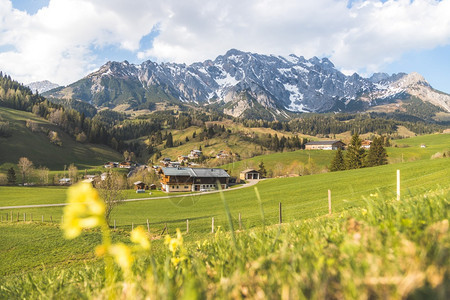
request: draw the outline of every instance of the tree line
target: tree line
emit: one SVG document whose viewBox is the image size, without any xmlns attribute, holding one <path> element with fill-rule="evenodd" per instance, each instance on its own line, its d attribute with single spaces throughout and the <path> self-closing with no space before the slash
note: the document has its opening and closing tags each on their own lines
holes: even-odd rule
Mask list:
<svg viewBox="0 0 450 300">
<path fill-rule="evenodd" d="M 362 141 L 356 132 L 352 137 L 351 141 L 349 144 L 345 153 L 339 148 L 334 157 L 329 168 L 331 172 L 337 171 L 353 169 L 383 165 L 387 164 L 388 162 L 387 158 L 388 156 L 384 146 L 389 144 L 389 138 L 381 136 L 379 137 L 375 137 L 372 142 L 368 151 L 365 150 L 362 146 Z"/>
</svg>

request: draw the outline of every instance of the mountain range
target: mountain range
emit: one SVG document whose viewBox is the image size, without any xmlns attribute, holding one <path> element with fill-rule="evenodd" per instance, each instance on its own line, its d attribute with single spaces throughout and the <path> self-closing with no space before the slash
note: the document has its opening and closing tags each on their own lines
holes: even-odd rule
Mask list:
<svg viewBox="0 0 450 300">
<path fill-rule="evenodd" d="M 432 88 L 419 73 L 401 73 L 390 75 L 383 73 L 375 73 L 369 79 L 356 74 L 348 76 L 339 71 L 328 58 L 315 58 L 307 59 L 292 54 L 287 57 L 252 53 L 231 49 L 224 55 L 219 56 L 214 60 L 208 60 L 191 64 L 161 63 L 146 61 L 140 64 L 131 64 L 127 62 L 108 62 L 97 71 L 65 87 L 59 87 L 43 94 L 48 97 L 81 100 L 98 107 L 118 108 L 131 110 L 146 109 L 153 110 L 159 104 L 168 104 L 193 107 L 207 107 L 218 110 L 235 117 L 273 120 L 289 118 L 297 113 L 316 112 L 347 112 L 364 111 L 373 107 L 409 99 L 413 97 L 432 104 L 444 111 L 450 112 L 450 95 L 443 93 Z"/>
</svg>

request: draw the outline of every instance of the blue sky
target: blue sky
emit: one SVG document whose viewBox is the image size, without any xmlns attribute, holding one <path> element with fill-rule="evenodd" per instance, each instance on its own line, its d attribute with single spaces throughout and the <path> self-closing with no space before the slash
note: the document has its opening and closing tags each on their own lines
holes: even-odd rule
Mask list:
<svg viewBox="0 0 450 300">
<path fill-rule="evenodd" d="M 292 53 L 309 58 L 313 56 L 327 57 L 345 74 L 356 72 L 366 77 L 375 72 L 397 73 L 414 71 L 423 75 L 434 88 L 450 93 L 450 17 L 450 0 L 435 1 L 431 0 L 317 0 L 313 1 L 273 0 L 250 1 L 234 0 L 223 1 L 179 0 L 135 0 L 131 1 L 113 0 L 12 0 L 0 0 L 0 69 L 23 83 L 47 79 L 60 84 L 69 84 L 97 69 L 107 61 L 128 61 L 132 63 L 140 63 L 148 59 L 160 62 L 165 61 L 188 63 L 214 58 L 232 48 L 265 54 L 286 55 Z"/>
</svg>

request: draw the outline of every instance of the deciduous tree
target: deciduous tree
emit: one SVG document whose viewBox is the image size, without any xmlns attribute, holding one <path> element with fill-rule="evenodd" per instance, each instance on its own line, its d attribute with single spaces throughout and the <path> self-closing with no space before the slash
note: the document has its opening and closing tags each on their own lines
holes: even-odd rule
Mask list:
<svg viewBox="0 0 450 300">
<path fill-rule="evenodd" d="M 21 173 L 22 177 L 22 184 L 24 184 L 26 180 L 26 179 L 32 170 L 33 168 L 33 163 L 29 159 L 25 157 L 21 157 L 19 160 L 18 165 L 18 167 Z"/>
</svg>

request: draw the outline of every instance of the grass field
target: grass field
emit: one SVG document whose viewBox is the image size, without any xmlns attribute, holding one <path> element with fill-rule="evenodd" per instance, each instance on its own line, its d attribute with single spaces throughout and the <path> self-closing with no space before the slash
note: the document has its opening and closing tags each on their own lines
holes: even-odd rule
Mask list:
<svg viewBox="0 0 450 300">
<path fill-rule="evenodd" d="M 63 170 L 64 166 L 73 163 L 81 169 L 102 165 L 106 161 L 111 160 L 115 161 L 121 159 L 121 155 L 110 148 L 101 145 L 77 143 L 69 136 L 47 121 L 30 113 L 2 107 L 0 107 L 0 115 L 4 121 L 9 121 L 12 136 L 7 138 L 0 137 L 0 171 L 5 172 L 7 168 L 17 164 L 20 157 L 26 157 L 30 159 L 36 167 L 45 166 L 54 170 Z M 56 131 L 62 142 L 62 146 L 57 146 L 50 143 L 49 139 L 44 132 L 32 132 L 26 125 L 26 120 L 31 120 L 37 123 L 39 127 L 50 130 Z"/>
<path fill-rule="evenodd" d="M 398 147 L 390 148 L 397 157 L 403 153 L 405 162 L 377 167 L 288 178 L 267 179 L 256 185 L 261 196 L 260 203 L 253 188 L 224 192 L 225 205 L 219 194 L 204 195 L 194 194 L 184 198 L 157 199 L 124 203 L 113 212 L 112 219 L 116 220 L 117 230 L 113 232 L 113 240 L 127 243 L 132 226 L 145 225 L 148 218 L 152 237 L 152 259 L 137 266 L 136 272 L 147 275 L 146 268 L 154 268 L 156 275 L 147 281 L 161 288 L 156 290 L 139 291 L 159 297 L 180 297 L 191 291 L 202 291 L 200 298 L 230 295 L 254 297 L 258 294 L 279 298 L 283 292 L 293 298 L 319 298 L 327 297 L 327 291 L 334 291 L 351 298 L 374 297 L 403 298 L 414 291 L 438 299 L 448 277 L 448 225 L 443 239 L 434 234 L 430 227 L 443 226 L 448 212 L 448 192 L 450 188 L 450 158 L 430 159 L 431 155 L 448 148 L 447 136 L 435 135 L 397 141 Z M 74 240 L 64 240 L 58 225 L 62 216 L 62 207 L 0 210 L 3 221 L 0 227 L 0 251 L 0 275 L 5 279 L 0 285 L 0 298 L 33 298 L 68 295 L 74 298 L 91 298 L 103 293 L 105 288 L 101 262 L 93 254 L 94 246 L 100 243 L 100 231 L 87 229 L 81 237 Z M 0 206 L 63 202 L 67 188 L 55 187 L 0 187 Z M 178 227 L 184 232 L 187 218 L 190 232 L 184 238 L 191 262 L 180 269 L 171 269 L 164 243 L 159 236 L 166 224 L 172 236 Z M 238 213 L 242 216 L 243 228 L 251 230 L 236 234 L 236 249 L 229 234 L 211 235 L 211 218 L 214 217 L 216 230 L 229 228 L 226 205 L 235 229 L 239 228 Z M 348 230 L 350 218 L 358 218 L 358 226 L 364 226 L 362 243 L 354 245 L 354 232 Z M 402 201 L 395 205 L 396 172 L 397 168 L 401 170 L 401 185 Z M 430 190 L 438 190 L 445 194 L 434 205 L 422 195 Z M 284 230 L 279 231 L 272 225 L 278 223 L 278 204 L 282 202 Z M 416 275 L 413 289 L 403 289 L 399 282 Z M 328 210 L 327 189 L 331 189 L 333 216 L 326 217 Z M 130 189 L 127 193 L 128 198 L 148 197 L 148 194 L 136 194 Z M 12 212 L 14 222 L 6 221 L 6 216 Z M 269 226 L 266 233 L 260 231 L 263 225 Z M 368 211 L 367 216 L 361 217 L 361 211 Z M 410 155 L 417 155 L 418 159 L 410 159 Z M 419 148 L 423 142 L 428 148 Z M 34 222 L 28 220 L 32 213 Z M 42 215 L 46 223 L 40 223 Z M 173 291 L 172 296 L 163 293 Z M 421 207 L 428 203 L 431 208 Z M 25 212 L 27 221 L 22 221 Z M 196 277 L 200 281 L 190 282 Z M 155 192 L 152 196 L 164 194 Z"/>
<path fill-rule="evenodd" d="M 190 234 L 170 239 L 169 247 L 156 240 L 152 242 L 152 250 L 139 250 L 128 243 L 131 252 L 115 258 L 117 265 L 114 271 L 113 283 L 108 283 L 101 261 L 92 261 L 92 245 L 101 244 L 95 230 L 91 230 L 72 241 L 61 240 L 60 235 L 49 226 L 6 225 L 0 224 L 2 237 L 10 240 L 19 233 L 19 237 L 14 239 L 28 246 L 29 251 L 23 249 L 19 260 L 14 259 L 14 254 L 19 254 L 14 243 L 6 243 L 9 251 L 1 251 L 3 258 L 0 267 L 5 275 L 0 283 L 0 298 L 96 298 L 132 299 L 139 298 L 203 299 L 228 298 L 294 299 L 448 299 L 449 271 L 448 199 L 450 187 L 442 187 L 422 190 L 403 197 L 400 202 L 381 195 L 368 197 L 363 208 L 348 209 L 340 213 L 297 221 L 281 226 L 270 226 L 231 233 L 223 233 L 220 229 L 213 235 L 194 236 L 194 243 Z M 22 270 L 34 271 L 23 276 L 14 269 L 4 272 L 12 265 L 17 266 L 23 262 Z M 87 265 L 81 266 L 78 253 L 88 251 L 83 257 Z M 46 266 L 40 267 L 39 260 L 45 251 Z M 123 259 L 134 259 L 133 267 L 123 263 Z M 57 270 L 50 268 L 60 259 Z M 125 240 L 125 234 L 119 237 L 115 242 Z M 67 264 L 70 259 L 75 260 L 75 264 Z M 63 248 L 59 253 L 55 248 Z"/>
<path fill-rule="evenodd" d="M 276 175 L 288 175 L 290 172 L 295 173 L 302 172 L 302 168 L 307 167 L 309 162 L 313 161 L 313 172 L 316 173 L 323 171 L 329 166 L 335 154 L 335 151 L 311 150 L 299 150 L 297 151 L 271 154 L 258 156 L 229 164 L 220 166 L 227 170 L 234 176 L 238 176 L 239 172 L 247 168 L 258 168 L 259 163 L 263 161 L 266 169 L 276 173 Z M 443 154 L 445 152 L 450 151 L 450 134 L 433 134 L 392 141 L 393 146 L 386 148 L 388 155 L 389 163 L 395 163 L 413 161 L 423 159 L 429 159 L 435 154 L 439 152 Z M 426 145 L 426 148 L 420 148 L 422 144 Z"/>
<path fill-rule="evenodd" d="M 268 179 L 261 182 L 257 185 L 262 198 L 262 202 L 268 223 L 276 223 L 278 219 L 278 203 L 282 201 L 283 209 L 283 217 L 286 222 L 323 215 L 327 212 L 327 189 L 332 190 L 333 210 L 340 211 L 362 205 L 363 201 L 362 197 L 379 192 L 390 196 L 395 192 L 396 174 L 396 168 L 401 169 L 402 185 L 402 193 L 411 193 L 429 187 L 434 187 L 439 185 L 448 186 L 450 174 L 450 159 L 424 160 L 385 166 L 291 178 Z M 210 231 L 211 225 L 211 218 L 215 216 L 215 224 L 224 227 L 227 222 L 225 217 L 224 206 L 218 194 L 205 195 L 195 194 L 184 198 L 157 199 L 145 201 L 128 202 L 118 207 L 111 217 L 116 220 L 118 228 L 130 230 L 132 224 L 145 224 L 148 218 L 153 231 L 160 232 L 166 223 L 172 231 L 177 227 L 185 228 L 186 219 L 190 220 L 190 232 L 201 233 L 206 233 Z M 254 190 L 251 188 L 225 192 L 224 195 L 232 214 L 236 227 L 238 214 L 241 212 L 243 223 L 247 227 L 261 226 L 261 214 L 259 210 Z M 37 218 L 43 215 L 47 221 L 52 214 L 52 220 L 60 220 L 62 215 L 62 207 L 52 207 L 50 208 L 34 208 L 13 210 L 14 220 L 18 211 L 19 218 L 23 220 L 23 213 L 32 214 Z M 13 201 L 2 197 L 6 203 L 19 203 L 30 204 L 36 200 L 28 200 L 29 190 L 35 188 L 14 188 L 15 200 Z M 64 195 L 64 189 L 55 189 L 60 196 L 54 196 L 53 201 L 62 202 Z M 54 193 L 53 189 L 48 189 L 46 194 L 45 189 L 40 192 L 44 199 Z M 1 212 L 5 218 L 9 210 Z M 129 196 L 134 197 L 140 194 L 134 194 L 130 192 Z M 1 187 L 4 192 L 8 187 Z"/>
</svg>

